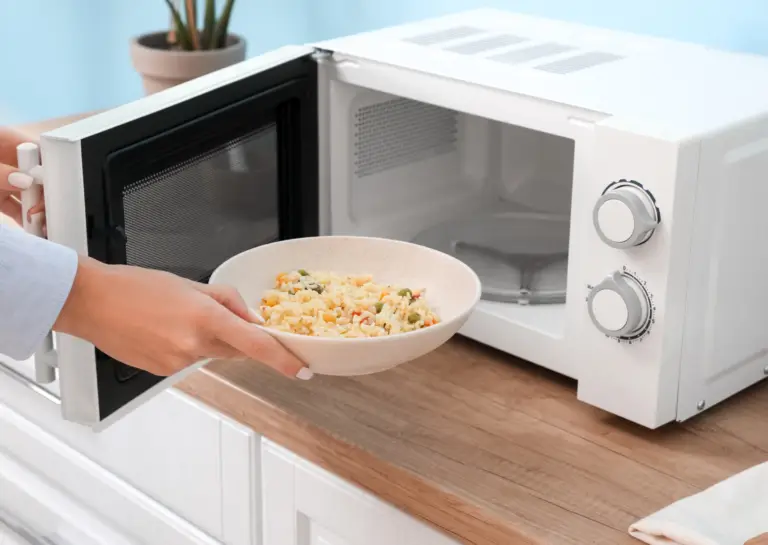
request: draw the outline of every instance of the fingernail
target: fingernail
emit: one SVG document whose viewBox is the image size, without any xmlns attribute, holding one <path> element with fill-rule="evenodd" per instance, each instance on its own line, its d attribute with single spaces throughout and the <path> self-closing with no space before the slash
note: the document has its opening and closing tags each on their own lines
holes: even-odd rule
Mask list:
<svg viewBox="0 0 768 545">
<path fill-rule="evenodd" d="M 252 321 L 257 323 L 260 324 L 265 324 L 265 320 L 264 319 L 257 311 L 252 308 L 249 308 L 249 316 L 251 317 Z"/>
<path fill-rule="evenodd" d="M 302 380 L 310 380 L 314 375 L 313 371 L 310 369 L 305 367 L 301 369 L 300 369 L 296 376 L 297 379 Z"/>
<path fill-rule="evenodd" d="M 19 189 L 24 190 L 30 188 L 34 182 L 34 179 L 30 176 L 22 172 L 17 171 L 12 173 L 8 175 L 8 183 L 12 186 Z"/>
</svg>

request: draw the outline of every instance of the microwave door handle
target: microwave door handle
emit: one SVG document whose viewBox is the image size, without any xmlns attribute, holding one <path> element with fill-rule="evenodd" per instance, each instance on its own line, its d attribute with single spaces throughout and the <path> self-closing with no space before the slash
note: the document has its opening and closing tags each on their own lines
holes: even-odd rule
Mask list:
<svg viewBox="0 0 768 545">
<path fill-rule="evenodd" d="M 17 146 L 17 157 L 19 170 L 29 175 L 33 181 L 29 187 L 21 188 L 22 224 L 25 232 L 40 237 L 44 237 L 43 230 L 43 214 L 38 214 L 28 219 L 28 211 L 39 203 L 43 197 L 43 172 L 40 160 L 39 146 L 32 143 L 24 143 Z M 55 369 L 57 365 L 52 332 L 49 332 L 35 354 L 35 381 L 41 384 L 53 383 L 56 379 Z"/>
</svg>

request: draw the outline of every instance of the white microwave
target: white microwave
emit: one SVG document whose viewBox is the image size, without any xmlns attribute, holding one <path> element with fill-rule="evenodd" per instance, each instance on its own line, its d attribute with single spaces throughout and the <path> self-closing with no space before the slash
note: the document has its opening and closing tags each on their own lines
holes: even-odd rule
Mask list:
<svg viewBox="0 0 768 545">
<path fill-rule="evenodd" d="M 277 239 L 322 234 L 376 235 L 415 241 L 458 256 L 479 272 L 484 297 L 460 334 L 578 380 L 579 399 L 649 428 L 692 417 L 768 375 L 768 328 L 763 317 L 768 306 L 768 212 L 768 58 L 491 10 L 478 10 L 306 46 L 285 47 L 41 136 L 49 238 L 100 260 L 162 269 L 201 281 L 234 253 Z M 104 426 L 178 377 L 163 380 L 112 361 L 81 340 L 61 335 L 56 342 L 58 392 L 64 417 L 93 427 Z"/>
</svg>

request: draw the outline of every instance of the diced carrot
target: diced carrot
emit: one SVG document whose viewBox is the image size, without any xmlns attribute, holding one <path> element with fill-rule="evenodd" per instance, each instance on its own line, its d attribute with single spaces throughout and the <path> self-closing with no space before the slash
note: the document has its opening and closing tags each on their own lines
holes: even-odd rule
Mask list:
<svg viewBox="0 0 768 545">
<path fill-rule="evenodd" d="M 272 307 L 278 304 L 279 300 L 277 296 L 273 295 L 269 295 L 262 300 L 263 304 L 268 305 L 266 306 Z"/>
<path fill-rule="evenodd" d="M 324 321 L 334 323 L 336 322 L 336 318 L 335 314 L 330 312 L 323 313 L 323 317 Z"/>
</svg>

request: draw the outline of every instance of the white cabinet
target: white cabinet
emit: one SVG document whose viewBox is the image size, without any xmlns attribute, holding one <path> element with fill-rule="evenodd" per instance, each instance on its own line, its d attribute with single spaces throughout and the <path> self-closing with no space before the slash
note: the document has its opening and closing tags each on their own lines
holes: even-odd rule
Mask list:
<svg viewBox="0 0 768 545">
<path fill-rule="evenodd" d="M 164 392 L 109 428 L 100 433 L 62 419 L 59 406 L 0 374 L 0 401 L 65 443 L 211 534 L 217 536 L 222 536 L 220 419 L 217 413 L 176 391 Z M 0 436 L 0 446 L 6 442 L 4 437 Z"/>
<path fill-rule="evenodd" d="M 261 450 L 260 437 L 250 429 L 222 416 L 222 464 L 221 469 L 222 491 L 222 540 L 228 545 L 261 545 L 261 515 L 262 502 L 260 481 L 261 471 Z"/>
<path fill-rule="evenodd" d="M 458 545 L 455 541 L 364 491 L 325 471 L 267 440 L 262 440 L 262 488 L 264 545 Z"/>
<path fill-rule="evenodd" d="M 178 515 L 152 499 L 6 406 L 0 403 L 0 508 L 7 519 L 16 524 L 28 526 L 50 539 L 49 543 L 75 543 L 86 545 L 162 544 L 167 545 L 220 545 L 220 543 Z"/>
<path fill-rule="evenodd" d="M 217 412 L 176 390 L 167 390 L 99 434 L 61 419 L 59 406 L 0 372 L 0 406 L 4 405 L 30 423 L 38 427 L 129 485 L 144 493 L 161 505 L 211 536 L 230 545 L 252 545 L 259 529 L 251 526 L 249 513 L 255 500 L 247 476 L 259 472 L 248 469 L 249 464 L 258 464 L 258 458 L 250 454 L 259 450 L 258 442 L 251 431 L 224 418 Z M 0 448 L 13 448 L 21 460 L 28 456 L 22 444 L 9 445 L 9 437 L 0 431 Z"/>
<path fill-rule="evenodd" d="M 135 541 L 117 531 L 54 485 L 11 457 L 0 453 L 0 545 L 19 545 L 31 543 L 48 543 L 53 544 L 76 543 L 80 545 L 135 545 Z"/>
</svg>

